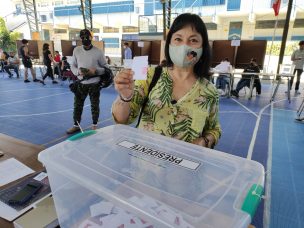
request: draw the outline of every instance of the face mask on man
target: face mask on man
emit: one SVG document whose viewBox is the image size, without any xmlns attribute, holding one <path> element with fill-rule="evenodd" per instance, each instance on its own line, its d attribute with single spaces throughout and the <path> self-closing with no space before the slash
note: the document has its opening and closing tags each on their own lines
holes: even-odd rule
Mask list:
<svg viewBox="0 0 304 228">
<path fill-rule="evenodd" d="M 85 46 L 90 46 L 92 42 L 93 41 L 91 41 L 89 36 L 85 36 L 81 37 L 82 40 L 82 44 Z"/>
<path fill-rule="evenodd" d="M 203 49 L 201 48 L 193 48 L 189 46 L 185 45 L 176 46 L 172 45 L 169 45 L 169 54 L 171 59 L 174 64 L 180 67 L 187 67 L 195 65 L 199 60 L 202 55 Z"/>
</svg>

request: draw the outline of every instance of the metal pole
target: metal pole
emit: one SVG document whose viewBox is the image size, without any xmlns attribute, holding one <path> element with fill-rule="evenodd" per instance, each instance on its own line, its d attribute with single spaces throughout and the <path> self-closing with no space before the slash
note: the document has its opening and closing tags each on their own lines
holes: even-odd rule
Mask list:
<svg viewBox="0 0 304 228">
<path fill-rule="evenodd" d="M 279 62 L 277 68 L 277 73 L 279 73 L 279 67 L 281 63 L 282 65 L 284 54 L 285 49 L 286 45 L 286 42 L 288 33 L 290 18 L 292 8 L 293 0 L 289 0 L 285 23 L 283 32 L 282 41 L 280 49 Z"/>
<path fill-rule="evenodd" d="M 272 52 L 273 44 L 276 32 L 278 21 L 278 17 L 277 15 L 276 19 L 274 31 L 272 38 L 272 42 L 271 43 L 269 55 L 267 67 L 267 73 L 269 73 L 268 70 L 269 72 L 269 68 L 270 60 Z"/>
<path fill-rule="evenodd" d="M 163 40 L 166 40 L 166 7 L 165 9 L 166 5 L 165 7 L 166 3 L 165 5 L 165 0 L 162 0 L 163 12 Z"/>
<path fill-rule="evenodd" d="M 170 29 L 171 23 L 171 0 L 168 0 L 168 9 L 167 7 L 168 11 L 168 16 L 167 21 L 168 19 L 167 24 L 167 28 Z"/>
<path fill-rule="evenodd" d="M 87 27 L 85 15 L 85 9 L 84 5 L 83 0 L 80 0 L 81 4 L 81 8 L 83 19 L 84 24 L 84 28 L 87 29 Z"/>
</svg>

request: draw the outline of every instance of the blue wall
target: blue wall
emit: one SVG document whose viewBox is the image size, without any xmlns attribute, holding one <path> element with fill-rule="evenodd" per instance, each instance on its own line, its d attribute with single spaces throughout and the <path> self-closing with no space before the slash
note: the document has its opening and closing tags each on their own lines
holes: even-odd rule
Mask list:
<svg viewBox="0 0 304 228">
<path fill-rule="evenodd" d="M 106 49 L 107 48 L 119 48 L 119 38 L 103 38 L 102 40 L 104 41 Z"/>
<path fill-rule="evenodd" d="M 198 0 L 193 4 L 193 2 L 195 1 L 193 0 L 172 0 L 171 3 L 171 8 L 180 9 L 180 8 L 189 7 L 193 5 L 194 6 L 192 7 L 208 6 L 223 5 L 225 4 L 225 0 Z M 154 4 L 155 6 L 155 10 L 162 10 L 162 5 L 159 0 L 145 0 L 145 6 L 144 4 L 145 10 L 145 15 L 152 15 L 154 14 L 153 9 L 154 11 Z"/>
<path fill-rule="evenodd" d="M 95 14 L 119 13 L 124 12 L 134 12 L 134 1 L 122 1 L 118 2 L 100 3 L 92 4 L 92 13 Z M 81 5 L 71 5 L 73 6 L 55 7 L 54 8 L 54 15 L 57 16 L 68 16 L 81 15 L 80 6 Z"/>
<path fill-rule="evenodd" d="M 227 7 L 227 11 L 236 11 L 240 10 L 240 6 L 241 0 L 228 0 Z"/>
</svg>

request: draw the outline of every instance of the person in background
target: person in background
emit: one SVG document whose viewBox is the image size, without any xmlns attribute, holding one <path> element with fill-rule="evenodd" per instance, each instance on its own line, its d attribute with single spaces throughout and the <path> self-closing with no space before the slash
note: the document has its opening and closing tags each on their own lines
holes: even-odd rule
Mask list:
<svg viewBox="0 0 304 228">
<path fill-rule="evenodd" d="M 238 98 L 239 96 L 239 91 L 246 86 L 249 87 L 250 87 L 250 83 L 251 77 L 253 75 L 248 74 L 244 75 L 243 73 L 241 80 L 238 83 L 236 89 L 231 91 L 231 95 L 232 95 Z M 256 73 L 260 73 L 260 69 L 255 58 L 251 58 L 249 66 L 245 68 L 244 73 L 251 73 L 249 72 Z M 261 83 L 258 75 L 255 75 L 254 86 L 255 87 L 256 87 L 257 94 L 260 95 L 261 93 Z"/>
<path fill-rule="evenodd" d="M 106 63 L 109 65 L 111 65 L 111 60 L 109 56 L 105 56 L 106 58 Z"/>
<path fill-rule="evenodd" d="M 89 95 L 91 104 L 92 121 L 93 123 L 91 128 L 93 130 L 97 129 L 98 120 L 99 118 L 100 86 L 100 79 L 99 75 L 103 75 L 105 71 L 103 67 L 107 65 L 105 56 L 103 51 L 92 45 L 92 36 L 91 32 L 87 29 L 80 30 L 80 37 L 82 41 L 82 45 L 75 48 L 73 52 L 73 62 L 71 66 L 74 74 L 78 76 L 78 79 L 82 81 L 77 85 L 77 90 L 74 94 L 74 109 L 73 116 L 74 124 L 71 128 L 66 131 L 67 134 L 72 134 L 81 130 L 79 126 L 81 119 L 84 103 L 87 96 Z"/>
<path fill-rule="evenodd" d="M 8 73 L 10 78 L 12 77 L 12 72 L 11 74 L 10 69 L 13 69 L 15 72 L 18 79 L 19 77 L 19 67 L 20 61 L 17 55 L 16 56 L 14 51 L 11 51 L 7 61 L 8 64 L 5 66 L 4 67 L 5 71 Z"/>
<path fill-rule="evenodd" d="M 44 81 L 48 76 L 52 79 L 52 83 L 55 84 L 59 83 L 54 79 L 53 73 L 53 69 L 52 66 L 53 58 L 51 53 L 49 49 L 49 45 L 48 43 L 44 43 L 43 46 L 43 60 L 44 64 L 47 68 L 45 75 L 43 77 L 43 84 L 45 84 Z"/>
<path fill-rule="evenodd" d="M 299 49 L 294 51 L 291 56 L 291 60 L 292 60 L 295 67 L 294 73 L 297 79 L 295 87 L 295 92 L 296 94 L 300 94 L 299 89 L 301 74 L 303 73 L 304 59 L 304 40 L 303 40 L 299 42 Z M 294 78 L 293 76 L 290 81 L 290 90 L 291 90 Z"/>
<path fill-rule="evenodd" d="M 207 31 L 205 24 L 199 16 L 194 14 L 186 13 L 178 16 L 174 21 L 167 36 L 165 48 L 165 55 L 167 62 L 167 67 L 163 67 L 160 77 L 150 93 L 148 95 L 148 89 L 154 75 L 155 68 L 148 68 L 147 80 L 133 80 L 133 72 L 129 69 L 124 69 L 115 76 L 114 80 L 115 86 L 118 96 L 112 106 L 112 114 L 116 123 L 125 124 L 130 124 L 136 120 L 139 114 L 146 96 L 148 100 L 142 114 L 138 127 L 149 131 L 206 147 L 212 148 L 219 140 L 221 133 L 220 123 L 218 118 L 219 98 L 217 91 L 213 84 L 209 80 L 210 58 L 210 50 Z"/>
<path fill-rule="evenodd" d="M 31 62 L 31 57 L 29 54 L 28 44 L 28 40 L 24 39 L 20 42 L 22 42 L 22 46 L 20 48 L 20 53 L 22 58 L 22 62 L 24 66 L 25 70 L 24 75 L 24 82 L 29 84 L 30 80 L 28 80 L 28 70 L 30 69 L 32 75 L 33 81 L 34 82 L 39 82 L 43 83 L 43 81 L 39 80 L 36 78 L 36 74 L 33 68 L 32 61 Z"/>
<path fill-rule="evenodd" d="M 3 72 L 4 70 L 3 57 L 3 50 L 4 49 L 0 48 L 0 65 L 1 69 L 0 72 Z"/>
<path fill-rule="evenodd" d="M 132 59 L 132 51 L 130 47 L 129 48 L 129 43 L 127 42 L 125 42 L 123 46 L 124 48 L 124 59 Z"/>
<path fill-rule="evenodd" d="M 2 51 L 1 56 L 1 67 L 3 72 L 5 70 L 5 66 L 7 66 L 8 62 L 9 55 L 6 51 Z"/>
<path fill-rule="evenodd" d="M 54 63 L 54 74 L 60 76 L 60 74 L 61 76 L 60 71 L 61 56 L 60 53 L 57 51 L 55 51 L 53 65 Z"/>
<path fill-rule="evenodd" d="M 215 67 L 216 72 L 220 73 L 219 74 L 216 81 L 216 88 L 220 90 L 219 92 L 221 95 L 225 95 L 226 93 L 226 85 L 230 83 L 230 79 L 232 68 L 231 64 L 230 63 L 228 58 L 225 58 L 222 62 Z"/>
<path fill-rule="evenodd" d="M 68 61 L 67 62 L 67 58 L 68 57 L 64 56 L 63 55 L 60 67 L 62 75 L 62 80 L 64 81 L 68 79 L 68 78 L 73 81 L 76 81 L 77 79 L 77 78 L 73 73 L 71 70 L 71 67 Z"/>
</svg>

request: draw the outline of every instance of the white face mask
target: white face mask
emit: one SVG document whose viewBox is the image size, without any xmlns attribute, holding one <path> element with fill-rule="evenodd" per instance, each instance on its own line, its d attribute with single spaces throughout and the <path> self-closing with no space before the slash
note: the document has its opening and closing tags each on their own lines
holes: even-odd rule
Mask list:
<svg viewBox="0 0 304 228">
<path fill-rule="evenodd" d="M 185 45 L 175 46 L 170 44 L 169 47 L 169 54 L 171 59 L 174 64 L 180 67 L 187 67 L 195 65 L 199 60 L 202 55 L 203 49 L 201 48 L 193 48 L 189 46 Z"/>
</svg>

